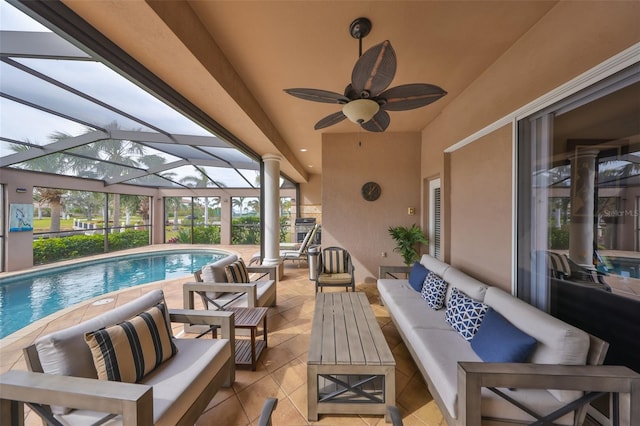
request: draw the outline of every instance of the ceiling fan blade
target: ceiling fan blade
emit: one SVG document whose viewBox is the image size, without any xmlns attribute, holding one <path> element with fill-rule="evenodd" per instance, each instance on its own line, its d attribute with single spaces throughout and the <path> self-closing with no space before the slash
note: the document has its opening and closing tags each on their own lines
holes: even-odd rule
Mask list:
<svg viewBox="0 0 640 426">
<path fill-rule="evenodd" d="M 337 112 L 329 115 L 325 117 L 319 121 L 315 124 L 314 129 L 317 130 L 328 127 L 343 121 L 346 117 L 341 110 Z"/>
<path fill-rule="evenodd" d="M 351 100 L 340 93 L 317 89 L 303 88 L 293 88 L 291 89 L 284 89 L 285 92 L 293 96 L 306 100 L 317 102 L 337 104 L 346 104 Z"/>
<path fill-rule="evenodd" d="M 391 45 L 390 41 L 386 40 L 385 41 L 368 49 L 358 60 L 355 65 L 352 74 L 352 85 L 354 90 L 364 98 L 376 96 L 390 85 L 395 75 L 397 62 L 395 52 Z"/>
<path fill-rule="evenodd" d="M 384 132 L 390 124 L 390 117 L 388 113 L 383 110 L 379 110 L 372 119 L 367 122 L 361 124 L 361 127 L 366 130 L 372 132 Z"/>
<path fill-rule="evenodd" d="M 390 111 L 398 111 L 409 110 L 425 106 L 439 99 L 448 93 L 436 85 L 417 83 L 419 84 L 410 84 L 402 85 L 389 89 L 378 95 L 377 99 L 381 105 L 382 109 Z"/>
</svg>

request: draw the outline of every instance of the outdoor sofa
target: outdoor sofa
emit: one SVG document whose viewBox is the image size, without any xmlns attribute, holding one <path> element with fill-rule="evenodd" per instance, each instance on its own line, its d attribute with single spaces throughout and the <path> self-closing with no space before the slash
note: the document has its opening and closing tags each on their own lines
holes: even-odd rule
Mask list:
<svg viewBox="0 0 640 426">
<path fill-rule="evenodd" d="M 193 274 L 196 282 L 188 282 L 183 284 L 183 305 L 185 309 L 195 309 L 195 296 L 199 296 L 205 309 L 212 310 L 223 310 L 231 307 L 238 308 L 267 307 L 276 305 L 277 293 L 277 266 L 246 266 L 242 260 L 235 255 L 231 255 L 212 263 L 204 266 Z M 185 332 L 203 332 L 207 328 L 200 326 L 185 325 Z M 231 273 L 244 268 L 245 272 L 240 272 L 241 278 Z M 261 274 L 257 279 L 252 281 L 249 274 Z"/>
<path fill-rule="evenodd" d="M 640 422 L 640 395 L 630 393 L 633 386 L 640 386 L 640 375 L 623 366 L 602 366 L 608 347 L 607 343 L 563 322 L 495 287 L 488 286 L 457 269 L 428 255 L 423 255 L 419 264 L 412 268 L 380 266 L 380 277 L 377 282 L 381 304 L 385 305 L 397 329 L 424 378 L 448 425 L 462 425 L 530 423 L 584 396 L 582 391 L 611 391 L 625 393 L 623 403 L 632 405 L 636 422 Z M 557 424 L 580 424 L 586 410 L 577 403 L 558 415 Z M 490 307 L 493 312 L 475 324 L 476 329 L 466 328 L 474 322 L 474 314 Z M 409 273 L 407 279 L 387 278 L 388 274 L 395 277 L 401 272 Z M 629 419 L 628 411 L 623 416 L 629 424 L 639 424 Z M 421 266 L 429 271 L 420 276 Z M 502 397 L 515 401 L 515 406 Z M 492 321 L 482 322 L 491 316 Z M 518 404 L 531 412 L 523 411 Z"/>
<path fill-rule="evenodd" d="M 12 370 L 0 375 L 0 424 L 21 425 L 24 417 L 24 403 L 28 403 L 31 409 L 54 424 L 75 425 L 99 424 L 112 425 L 193 425 L 221 386 L 231 386 L 235 379 L 234 346 L 234 319 L 232 313 L 182 310 L 167 310 L 162 290 L 152 290 L 139 298 L 77 325 L 43 336 L 23 351 L 30 371 Z M 220 326 L 223 339 L 189 339 L 172 337 L 170 321 Z M 144 358 L 145 374 L 137 383 L 125 382 L 126 378 L 140 373 L 141 362 L 132 362 Z M 101 374 L 119 374 L 122 381 L 98 379 Z M 97 352 L 93 352 L 86 340 L 100 342 Z M 101 352 L 108 342 L 110 351 Z M 158 357 L 162 352 L 164 361 Z"/>
</svg>

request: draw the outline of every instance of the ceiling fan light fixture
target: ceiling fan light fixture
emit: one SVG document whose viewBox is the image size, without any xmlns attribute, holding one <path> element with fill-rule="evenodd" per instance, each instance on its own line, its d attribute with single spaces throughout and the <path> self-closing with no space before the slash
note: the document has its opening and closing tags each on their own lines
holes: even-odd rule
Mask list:
<svg viewBox="0 0 640 426">
<path fill-rule="evenodd" d="M 380 106 L 376 101 L 369 99 L 357 99 L 349 102 L 343 106 L 342 112 L 349 120 L 355 123 L 360 124 L 367 122 L 372 119 L 375 114 L 379 111 Z"/>
</svg>

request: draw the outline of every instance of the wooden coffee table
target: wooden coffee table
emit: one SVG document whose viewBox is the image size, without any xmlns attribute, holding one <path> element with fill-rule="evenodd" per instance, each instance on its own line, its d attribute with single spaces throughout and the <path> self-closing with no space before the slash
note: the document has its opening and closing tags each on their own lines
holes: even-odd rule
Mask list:
<svg viewBox="0 0 640 426">
<path fill-rule="evenodd" d="M 318 414 L 384 414 L 386 421 L 390 421 L 386 407 L 395 405 L 395 361 L 377 322 L 366 295 L 361 292 L 330 292 L 317 294 L 311 333 L 307 366 L 308 382 L 308 420 L 318 421 Z"/>
<path fill-rule="evenodd" d="M 249 365 L 255 371 L 258 358 L 267 345 L 267 315 L 268 308 L 264 307 L 257 307 L 253 308 L 227 308 L 228 311 L 234 312 L 235 328 L 240 329 L 250 329 L 250 340 L 244 339 L 235 339 L 235 359 L 236 365 Z M 257 327 L 262 323 L 263 330 L 263 340 L 256 340 Z"/>
</svg>

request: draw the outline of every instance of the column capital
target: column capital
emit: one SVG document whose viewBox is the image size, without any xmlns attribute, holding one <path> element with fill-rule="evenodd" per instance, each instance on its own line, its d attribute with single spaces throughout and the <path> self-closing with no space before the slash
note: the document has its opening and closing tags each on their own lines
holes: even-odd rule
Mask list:
<svg viewBox="0 0 640 426">
<path fill-rule="evenodd" d="M 585 148 L 580 147 L 574 151 L 574 155 L 570 158 L 570 160 L 574 160 L 586 158 L 595 158 L 599 155 L 600 151 L 601 150 L 591 148 L 589 147 L 583 147 Z"/>
<path fill-rule="evenodd" d="M 281 162 L 283 158 L 282 156 L 278 154 L 268 153 L 262 156 L 263 161 L 274 161 Z"/>
</svg>

